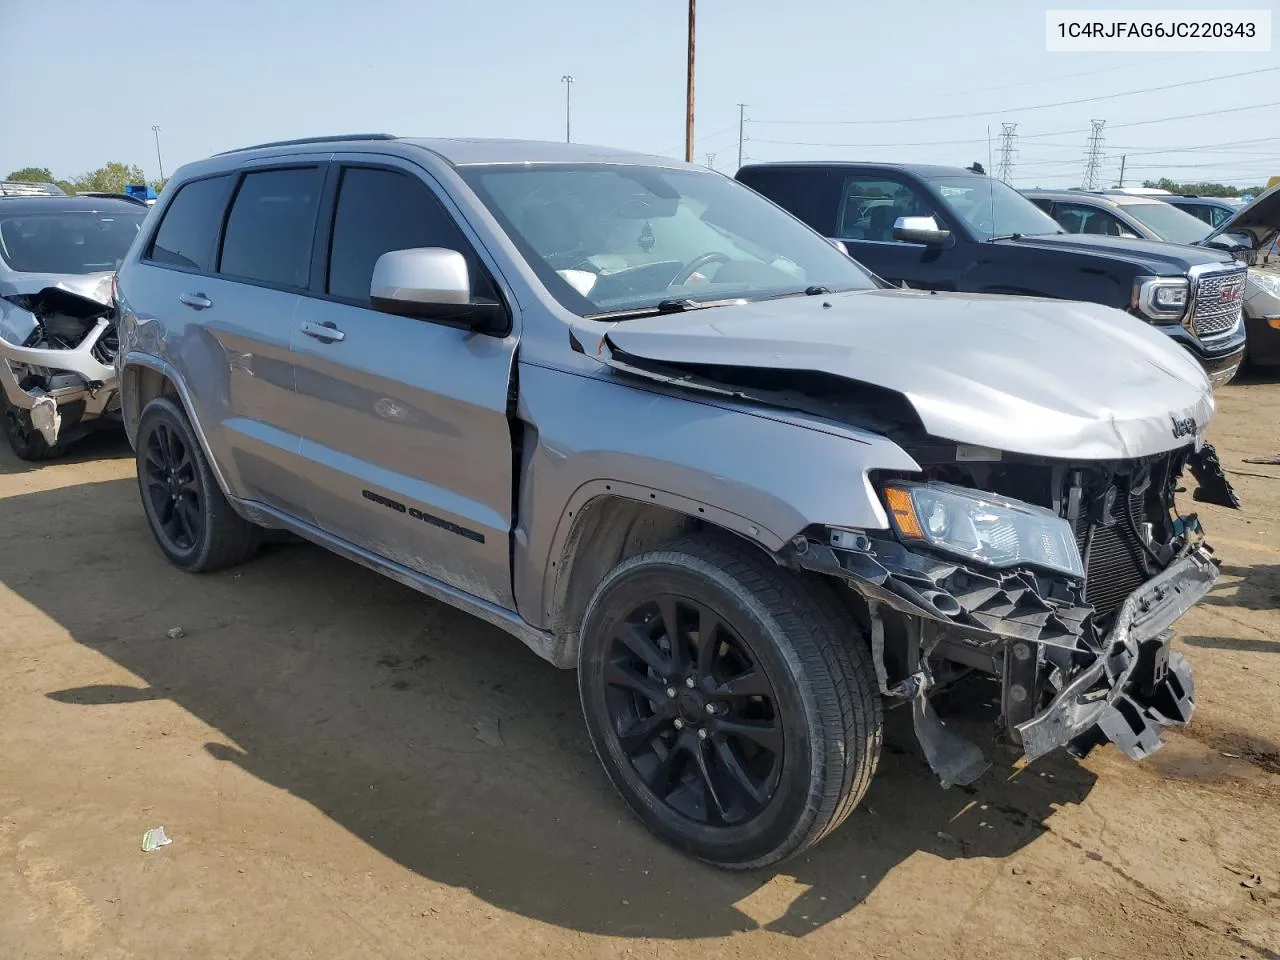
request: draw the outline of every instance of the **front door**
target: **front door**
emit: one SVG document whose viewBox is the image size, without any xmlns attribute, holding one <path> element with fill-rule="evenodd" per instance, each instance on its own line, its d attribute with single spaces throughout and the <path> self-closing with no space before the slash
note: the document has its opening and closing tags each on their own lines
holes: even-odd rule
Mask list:
<svg viewBox="0 0 1280 960">
<path fill-rule="evenodd" d="M 327 202 L 320 233 L 318 281 L 299 304 L 292 341 L 299 399 L 306 411 L 301 454 L 307 463 L 304 494 L 320 528 L 372 553 L 511 609 L 510 537 L 513 503 L 513 462 L 508 393 L 517 339 L 514 332 L 501 338 L 377 311 L 369 305 L 370 282 L 376 259 L 386 251 L 440 246 L 462 252 L 468 261 L 474 295 L 498 299 L 491 275 L 458 222 L 418 169 L 404 161 L 336 158 L 335 192 Z"/>
<path fill-rule="evenodd" d="M 893 284 L 923 289 L 956 289 L 955 237 L 939 248 L 900 241 L 893 236 L 894 224 L 899 217 L 932 216 L 943 229 L 953 229 L 925 194 L 904 181 L 878 174 L 867 173 L 847 176 L 840 196 L 836 222 L 837 238 L 844 242 L 851 256 Z"/>
</svg>

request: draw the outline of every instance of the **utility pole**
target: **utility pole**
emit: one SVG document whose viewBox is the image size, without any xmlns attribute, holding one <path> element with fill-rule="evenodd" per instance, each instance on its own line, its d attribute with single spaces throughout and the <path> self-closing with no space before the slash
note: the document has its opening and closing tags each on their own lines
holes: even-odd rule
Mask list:
<svg viewBox="0 0 1280 960">
<path fill-rule="evenodd" d="M 152 125 L 151 128 L 153 131 L 155 138 L 158 165 L 159 169 L 159 180 L 162 184 L 165 180 L 159 138 L 160 125 Z"/>
<path fill-rule="evenodd" d="M 565 84 L 566 96 L 566 115 L 565 119 L 566 139 L 566 143 L 571 142 L 571 128 L 570 124 L 571 110 L 571 86 L 575 82 L 575 78 L 571 75 L 563 75 L 560 81 Z"/>
<path fill-rule="evenodd" d="M 738 168 L 740 169 L 743 164 L 743 154 L 744 132 L 745 114 L 746 104 L 739 103 L 739 126 L 738 149 Z"/>
<path fill-rule="evenodd" d="M 1088 141 L 1088 150 L 1082 184 L 1084 190 L 1096 190 L 1098 187 L 1102 161 L 1102 150 L 1104 142 L 1103 131 L 1106 120 L 1091 120 L 1092 131 Z"/>
<path fill-rule="evenodd" d="M 688 57 L 686 111 L 686 133 L 685 158 L 686 162 L 693 162 L 694 154 L 694 92 L 695 70 L 695 24 L 696 0 L 688 0 Z"/>
<path fill-rule="evenodd" d="M 1127 155 L 1122 155 L 1119 178 L 1117 186 L 1121 188 L 1124 186 L 1125 168 L 1127 159 Z"/>
<path fill-rule="evenodd" d="M 1000 158 L 997 177 L 1006 184 L 1010 182 L 1013 166 L 1013 162 L 1017 152 L 1014 146 L 1016 138 L 1016 123 L 1002 123 Z"/>
</svg>

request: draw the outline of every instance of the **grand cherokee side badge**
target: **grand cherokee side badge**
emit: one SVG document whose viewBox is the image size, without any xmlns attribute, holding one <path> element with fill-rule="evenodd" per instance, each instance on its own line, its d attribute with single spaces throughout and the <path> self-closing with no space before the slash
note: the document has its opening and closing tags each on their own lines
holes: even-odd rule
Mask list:
<svg viewBox="0 0 1280 960">
<path fill-rule="evenodd" d="M 1196 420 L 1192 417 L 1186 417 L 1182 418 L 1172 417 L 1172 432 L 1174 437 L 1178 438 L 1195 435 L 1197 432 L 1197 425 Z"/>
</svg>

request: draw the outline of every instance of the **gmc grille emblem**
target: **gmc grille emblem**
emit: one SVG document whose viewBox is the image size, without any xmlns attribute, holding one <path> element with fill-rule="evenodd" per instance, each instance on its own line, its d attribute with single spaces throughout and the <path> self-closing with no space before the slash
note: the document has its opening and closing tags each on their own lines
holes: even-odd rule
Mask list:
<svg viewBox="0 0 1280 960">
<path fill-rule="evenodd" d="M 1239 281 L 1221 288 L 1219 300 L 1220 304 L 1226 305 L 1233 304 L 1240 301 L 1242 297 L 1243 285 L 1243 281 Z"/>
<path fill-rule="evenodd" d="M 1178 438 L 1195 435 L 1197 431 L 1197 424 L 1195 418 L 1187 416 L 1182 418 L 1172 417 L 1172 432 L 1174 437 Z"/>
</svg>

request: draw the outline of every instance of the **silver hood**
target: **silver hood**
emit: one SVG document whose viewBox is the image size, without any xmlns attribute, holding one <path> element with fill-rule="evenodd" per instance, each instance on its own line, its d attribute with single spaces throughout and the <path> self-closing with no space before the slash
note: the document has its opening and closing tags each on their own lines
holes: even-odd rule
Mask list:
<svg viewBox="0 0 1280 960">
<path fill-rule="evenodd" d="M 603 346 L 667 367 L 708 366 L 815 371 L 896 391 L 910 402 L 929 434 L 957 442 L 1024 454 L 1067 459 L 1126 459 L 1164 452 L 1199 440 L 1215 409 L 1211 386 L 1196 360 L 1167 336 L 1121 311 L 1095 304 L 1015 297 L 876 290 L 740 304 L 618 322 L 608 330 Z"/>
<path fill-rule="evenodd" d="M 112 271 L 84 274 L 18 273 L 0 276 L 0 297 L 8 297 L 12 295 L 37 294 L 48 288 L 57 288 L 89 299 L 106 306 L 111 302 L 111 283 Z"/>
</svg>

